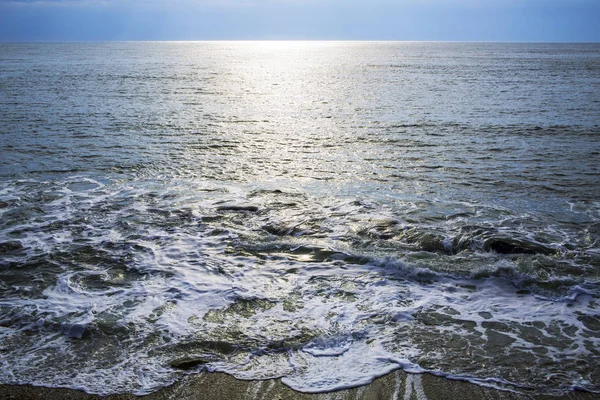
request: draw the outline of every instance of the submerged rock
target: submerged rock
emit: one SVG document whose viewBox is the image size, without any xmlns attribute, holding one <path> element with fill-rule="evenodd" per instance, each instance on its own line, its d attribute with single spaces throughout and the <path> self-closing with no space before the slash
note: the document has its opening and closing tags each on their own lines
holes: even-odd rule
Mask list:
<svg viewBox="0 0 600 400">
<path fill-rule="evenodd" d="M 445 236 L 432 232 L 422 231 L 414 228 L 410 228 L 403 232 L 400 237 L 402 241 L 420 250 L 428 252 L 443 253 L 449 252 L 445 245 Z"/>
<path fill-rule="evenodd" d="M 255 206 L 250 205 L 248 206 L 230 205 L 228 206 L 221 206 L 217 207 L 218 212 L 219 211 L 225 211 L 244 212 L 258 212 L 259 208 Z"/>
<path fill-rule="evenodd" d="M 200 365 L 206 364 L 212 361 L 209 357 L 198 356 L 200 357 L 187 357 L 171 361 L 170 366 L 173 368 L 184 370 L 188 370 Z"/>
<path fill-rule="evenodd" d="M 60 333 L 61 333 L 73 339 L 81 339 L 85 335 L 89 333 L 89 331 L 86 325 L 77 323 L 72 325 L 62 324 L 60 328 Z"/>
</svg>

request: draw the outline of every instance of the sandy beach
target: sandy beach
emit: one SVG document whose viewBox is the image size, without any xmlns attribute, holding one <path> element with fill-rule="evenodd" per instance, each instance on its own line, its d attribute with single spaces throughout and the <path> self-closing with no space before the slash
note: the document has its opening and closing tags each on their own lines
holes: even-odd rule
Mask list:
<svg viewBox="0 0 600 400">
<path fill-rule="evenodd" d="M 590 400 L 599 398 L 597 394 L 576 391 L 563 395 L 537 394 L 521 394 L 487 388 L 461 381 L 454 381 L 427 374 L 407 374 L 401 371 L 396 371 L 374 381 L 368 385 L 351 389 L 328 393 L 312 394 L 299 393 L 290 389 L 278 380 L 252 381 L 238 380 L 229 375 L 220 373 L 202 373 L 191 376 L 175 384 L 148 395 L 140 396 L 125 394 L 103 397 L 89 394 L 76 390 L 36 387 L 25 385 L 0 385 L 0 398 L 8 400 L 48 399 L 53 400 L 90 400 L 94 399 L 125 400 L 137 399 L 144 400 L 199 400 L 203 399 L 220 400 L 357 400 L 399 399 L 410 400 L 428 400 L 485 399 L 491 400 L 534 399 L 563 399 Z"/>
</svg>

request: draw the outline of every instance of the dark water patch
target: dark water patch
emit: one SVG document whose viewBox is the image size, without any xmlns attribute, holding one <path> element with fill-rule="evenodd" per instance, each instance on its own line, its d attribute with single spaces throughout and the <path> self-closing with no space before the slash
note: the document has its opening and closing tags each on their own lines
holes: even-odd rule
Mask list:
<svg viewBox="0 0 600 400">
<path fill-rule="evenodd" d="M 4 255 L 8 255 L 16 253 L 21 253 L 24 248 L 24 246 L 18 241 L 10 241 L 6 242 L 0 242 L 0 254 Z"/>
<path fill-rule="evenodd" d="M 202 354 L 206 362 L 211 357 L 211 361 L 235 354 L 237 352 L 243 350 L 245 346 L 242 344 L 234 343 L 224 340 L 198 340 L 179 343 L 174 345 L 168 344 L 154 350 L 153 352 L 165 354 Z"/>
<path fill-rule="evenodd" d="M 119 291 L 115 291 L 114 288 L 130 287 L 132 283 L 140 279 L 143 274 L 129 269 L 121 269 L 111 266 L 109 271 L 93 271 L 85 273 L 81 273 L 76 275 L 71 278 L 70 283 L 86 291 L 95 292 L 93 291 L 104 292 L 108 296 L 109 296 L 119 293 Z"/>
<path fill-rule="evenodd" d="M 41 207 L 33 206 L 18 206 L 8 210 L 0 215 L 0 228 L 4 229 L 28 222 L 32 220 L 37 221 L 41 221 L 41 218 L 47 215 Z"/>
<path fill-rule="evenodd" d="M 3 295 L 7 297 L 38 298 L 42 298 L 44 290 L 56 284 L 59 274 L 64 271 L 64 267 L 60 264 L 43 256 L 36 256 L 24 261 L 5 261 L 0 263 L 0 280 L 4 283 L 2 290 Z"/>
<path fill-rule="evenodd" d="M 534 242 L 516 238 L 504 237 L 492 237 L 484 240 L 482 247 L 485 251 L 493 251 L 502 254 L 542 254 L 549 255 L 556 254 L 556 250 Z"/>
<path fill-rule="evenodd" d="M 597 317 L 589 315 L 584 315 L 586 316 L 582 316 L 578 317 L 578 321 L 579 320 L 584 324 L 585 328 L 591 331 L 596 332 L 596 337 L 599 337 L 597 332 L 600 332 L 600 319 Z"/>
<path fill-rule="evenodd" d="M 217 211 L 223 211 L 242 212 L 247 212 L 254 213 L 259 211 L 259 209 L 257 206 L 247 205 L 226 205 L 222 206 L 216 207 Z"/>
<path fill-rule="evenodd" d="M 307 222 L 303 221 L 295 225 L 273 224 L 267 224 L 261 228 L 270 234 L 278 236 L 301 236 L 306 235 L 314 237 L 318 231 L 312 229 L 308 226 L 304 227 Z"/>
</svg>

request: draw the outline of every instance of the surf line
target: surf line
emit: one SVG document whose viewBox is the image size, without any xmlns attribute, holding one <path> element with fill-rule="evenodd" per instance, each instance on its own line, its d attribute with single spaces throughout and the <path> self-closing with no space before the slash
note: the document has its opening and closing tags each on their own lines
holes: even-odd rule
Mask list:
<svg viewBox="0 0 600 400">
<path fill-rule="evenodd" d="M 422 384 L 422 374 L 407 374 L 405 387 L 404 400 L 411 400 L 414 388 L 414 390 L 417 400 L 428 400 L 427 396 L 425 395 L 424 390 Z"/>
</svg>

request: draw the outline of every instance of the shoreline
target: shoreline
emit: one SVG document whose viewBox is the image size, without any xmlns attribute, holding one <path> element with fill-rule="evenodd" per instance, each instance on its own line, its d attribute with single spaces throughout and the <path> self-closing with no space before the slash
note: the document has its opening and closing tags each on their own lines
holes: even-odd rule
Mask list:
<svg viewBox="0 0 600 400">
<path fill-rule="evenodd" d="M 282 384 L 279 378 L 261 381 L 249 381 L 239 380 L 228 374 L 215 372 L 203 372 L 188 376 L 174 384 L 147 395 L 122 394 L 101 396 L 73 389 L 51 388 L 27 385 L 0 385 L 0 398 L 7 400 L 28 400 L 38 399 L 61 400 L 95 400 L 99 399 L 114 400 L 227 400 L 357 400 L 401 399 L 406 400 L 453 400 L 464 399 L 515 400 L 519 399 L 554 400 L 562 399 L 583 400 L 597 399 L 598 395 L 590 392 L 574 391 L 559 395 L 532 393 L 523 394 L 484 387 L 463 381 L 452 380 L 428 374 L 410 374 L 400 370 L 396 370 L 364 386 L 332 392 L 312 394 L 297 392 Z"/>
</svg>

